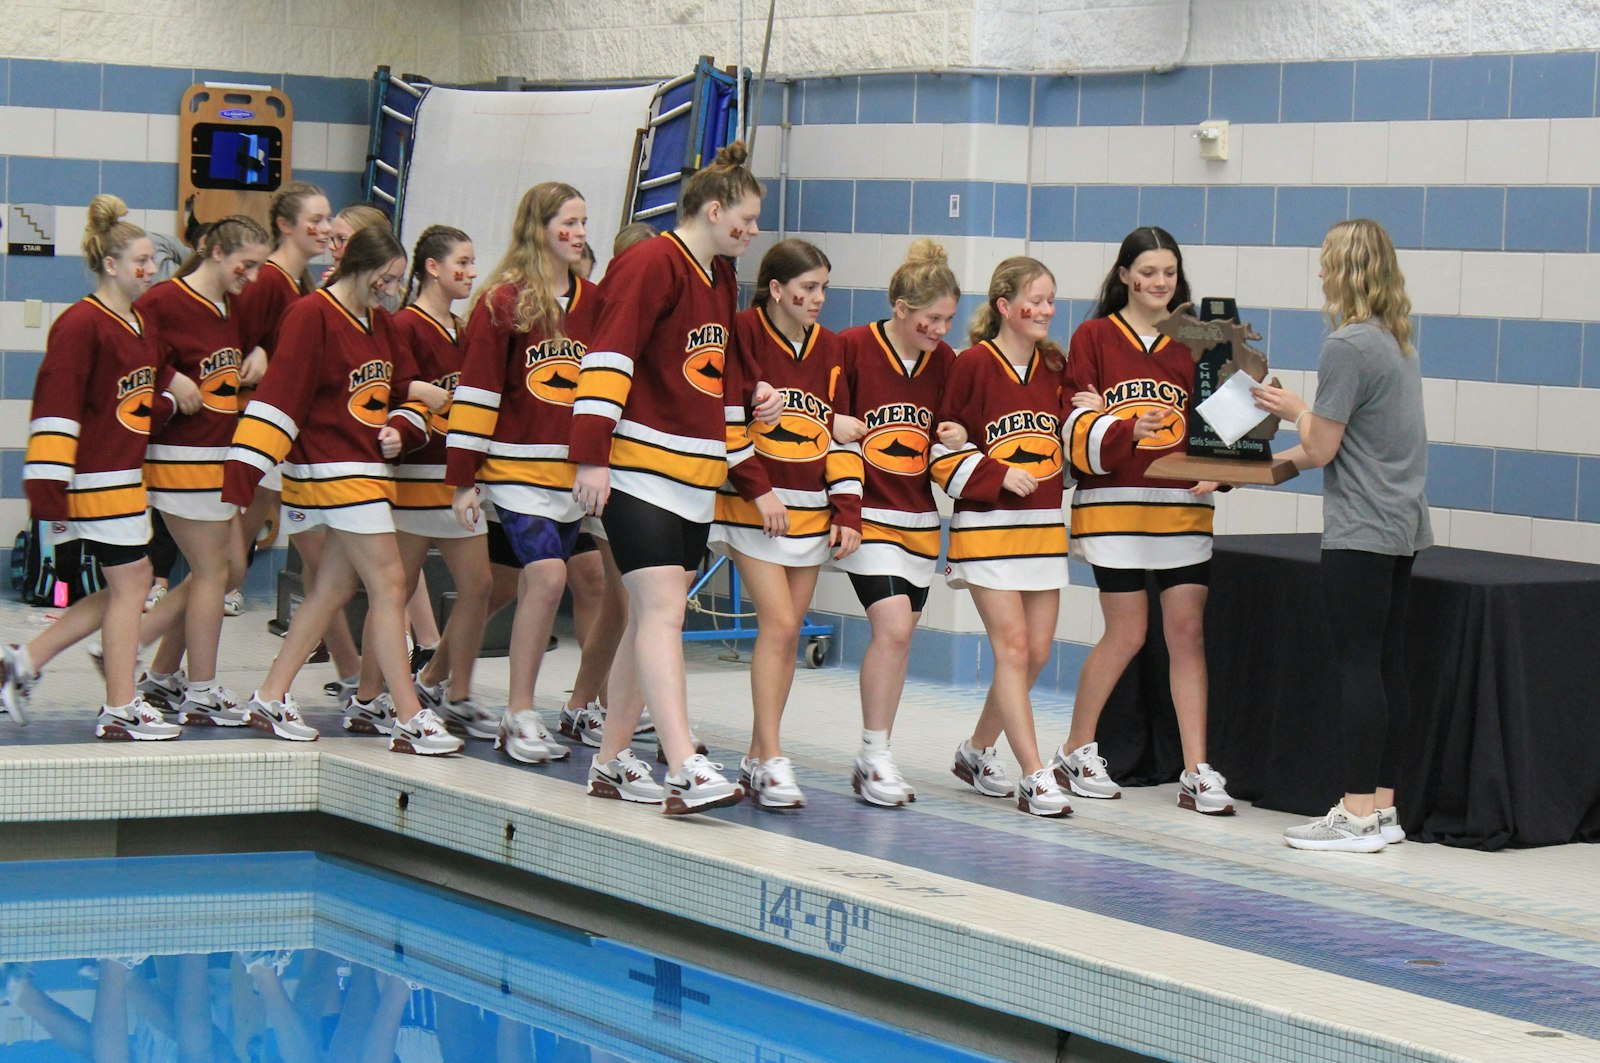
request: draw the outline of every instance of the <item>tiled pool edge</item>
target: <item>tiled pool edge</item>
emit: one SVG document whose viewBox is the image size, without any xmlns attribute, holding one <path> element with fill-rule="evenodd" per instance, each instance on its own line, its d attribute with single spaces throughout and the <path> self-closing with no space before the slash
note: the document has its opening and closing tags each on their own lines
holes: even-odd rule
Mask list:
<svg viewBox="0 0 1600 1063">
<path fill-rule="evenodd" d="M 1456 1060 L 1471 1058 L 1112 963 L 894 902 L 845 880 L 819 888 L 816 877 L 779 873 L 664 841 L 659 828 L 644 836 L 508 798 L 502 799 L 430 778 L 432 764 L 407 759 L 405 773 L 342 751 L 314 749 L 240 753 L 187 753 L 174 748 L 82 752 L 35 748 L 0 759 L 0 822 L 39 822 L 163 816 L 320 811 L 877 974 L 1139 1051 L 1164 1056 L 1298 1060 L 1310 1058 Z M 687 840 L 714 837 L 727 824 L 666 825 Z M 693 897 L 672 888 L 671 883 L 699 880 L 702 889 Z M 620 866 L 644 872 L 617 877 L 606 869 Z"/>
</svg>

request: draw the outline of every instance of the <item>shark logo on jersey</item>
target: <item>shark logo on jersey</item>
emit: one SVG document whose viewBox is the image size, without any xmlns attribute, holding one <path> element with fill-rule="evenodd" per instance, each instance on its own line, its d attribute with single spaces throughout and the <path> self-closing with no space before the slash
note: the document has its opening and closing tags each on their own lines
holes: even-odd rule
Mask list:
<svg viewBox="0 0 1600 1063">
<path fill-rule="evenodd" d="M 907 476 L 920 475 L 926 473 L 930 441 L 928 432 L 932 422 L 931 410 L 914 404 L 899 403 L 882 405 L 866 413 L 864 419 L 867 433 L 861 444 L 864 460 L 875 468 L 890 473 Z"/>
<path fill-rule="evenodd" d="M 130 431 L 144 435 L 150 434 L 154 409 L 154 368 L 142 367 L 118 379 L 116 416 L 119 422 Z"/>
<path fill-rule="evenodd" d="M 587 350 L 586 345 L 572 338 L 549 339 L 529 346 L 525 350 L 526 385 L 530 393 L 541 400 L 551 404 L 571 407 L 576 399 L 581 361 Z"/>
<path fill-rule="evenodd" d="M 243 359 L 242 353 L 236 348 L 223 348 L 201 360 L 198 368 L 199 384 L 203 408 L 213 412 L 233 415 L 239 413 L 239 396 L 241 388 L 239 372 Z"/>
<path fill-rule="evenodd" d="M 382 428 L 386 422 L 390 399 L 391 363 L 381 360 L 371 360 L 350 373 L 348 409 L 352 416 L 363 425 L 374 428 Z"/>
<path fill-rule="evenodd" d="M 1054 415 L 1035 411 L 1020 411 L 999 418 L 985 426 L 984 437 L 988 456 L 1009 466 L 1020 468 L 1041 480 L 1060 475 L 1063 463 L 1063 449 L 1060 437 L 1060 419 Z"/>
<path fill-rule="evenodd" d="M 684 378 L 695 388 L 705 394 L 720 398 L 724 393 L 724 376 L 727 329 L 722 324 L 711 323 L 689 330 L 685 346 L 686 358 L 683 367 Z"/>
</svg>

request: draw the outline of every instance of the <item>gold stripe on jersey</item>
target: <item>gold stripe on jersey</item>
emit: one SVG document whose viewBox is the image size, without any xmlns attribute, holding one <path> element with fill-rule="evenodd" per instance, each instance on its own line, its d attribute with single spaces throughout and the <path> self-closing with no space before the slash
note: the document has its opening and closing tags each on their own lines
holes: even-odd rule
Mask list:
<svg viewBox="0 0 1600 1063">
<path fill-rule="evenodd" d="M 571 489 L 574 483 L 576 470 L 573 464 L 561 457 L 537 458 L 507 457 L 490 454 L 481 465 L 477 475 L 478 481 L 487 485 L 504 484 L 519 484 L 558 489 Z"/>
<path fill-rule="evenodd" d="M 459 333 L 459 327 L 454 333 L 441 324 L 431 315 L 414 303 L 406 306 L 401 312 L 412 312 L 430 325 L 447 341 L 455 346 Z"/>
<path fill-rule="evenodd" d="M 806 538 L 828 535 L 832 526 L 832 507 L 815 508 L 787 506 L 789 518 L 789 529 L 784 537 L 793 538 Z M 720 493 L 716 497 L 715 519 L 717 523 L 736 525 L 741 527 L 760 528 L 765 525 L 757 506 L 737 495 Z"/>
<path fill-rule="evenodd" d="M 394 503 L 394 481 L 388 478 L 353 476 L 334 479 L 299 479 L 285 474 L 284 479 L 284 500 L 300 507 L 325 509 L 367 504 L 380 501 Z"/>
<path fill-rule="evenodd" d="M 581 369 L 579 401 L 596 400 L 614 405 L 620 409 L 625 406 L 632 384 L 632 375 L 611 365 L 600 364 L 599 358 L 590 359 L 586 354 L 585 361 L 591 363 Z M 595 352 L 602 355 L 606 352 Z"/>
<path fill-rule="evenodd" d="M 958 528 L 952 525 L 949 556 L 951 561 L 994 560 L 1013 558 L 1065 556 L 1068 548 L 1068 538 L 1065 526 L 1058 520 L 1049 525 L 1023 525 L 971 528 Z"/>
<path fill-rule="evenodd" d="M 274 422 L 253 414 L 248 411 L 242 416 L 235 431 L 232 445 L 256 452 L 269 458 L 273 464 L 283 461 L 292 447 L 293 437 Z M 254 399 L 251 406 L 265 405 Z"/>
<path fill-rule="evenodd" d="M 713 489 L 721 485 L 726 478 L 727 462 L 725 455 L 699 455 L 672 449 L 666 446 L 618 435 L 613 438 L 610 462 L 612 468 L 647 473 L 690 486 L 705 489 Z"/>
<path fill-rule="evenodd" d="M 395 504 L 397 508 L 410 509 L 451 509 L 454 499 L 454 488 L 441 482 L 424 480 L 396 479 L 395 484 Z"/>
<path fill-rule="evenodd" d="M 929 363 L 932 351 L 918 351 L 915 365 L 908 370 L 884 330 L 884 321 L 875 321 L 868 326 L 882 353 L 897 375 L 909 378 L 916 377 Z"/>
<path fill-rule="evenodd" d="M 138 516 L 143 514 L 146 508 L 146 488 L 140 483 L 135 485 L 90 489 L 73 489 L 68 492 L 69 520 L 102 520 Z"/>
<path fill-rule="evenodd" d="M 1213 507 L 1202 504 L 1119 502 L 1075 504 L 1071 512 L 1072 535 L 1077 538 L 1112 535 L 1143 536 L 1187 535 L 1211 535 L 1213 525 Z"/>
<path fill-rule="evenodd" d="M 280 265 L 270 259 L 262 261 L 262 268 L 272 268 L 281 274 L 293 287 L 297 295 L 304 295 L 306 290 L 300 279 L 291 275 Z"/>
<path fill-rule="evenodd" d="M 498 408 L 486 407 L 458 397 L 451 402 L 449 417 L 449 431 L 486 440 L 492 438 L 498 421 L 499 412 Z"/>
<path fill-rule="evenodd" d="M 220 461 L 196 462 L 146 461 L 143 472 L 145 484 L 150 491 L 184 492 L 221 491 L 224 480 L 224 463 Z"/>
<path fill-rule="evenodd" d="M 880 543 L 894 545 L 918 557 L 932 560 L 938 557 L 940 550 L 940 531 L 937 526 L 927 529 L 912 529 L 897 527 L 863 519 L 862 526 L 862 543 Z"/>
<path fill-rule="evenodd" d="M 825 479 L 830 488 L 837 484 L 854 483 L 854 488 L 846 493 L 860 494 L 865 474 L 864 464 L 861 454 L 856 450 L 841 448 L 830 449 L 824 461 Z"/>
<path fill-rule="evenodd" d="M 35 432 L 30 436 L 24 458 L 25 464 L 31 465 L 42 464 L 65 466 L 61 479 L 70 475 L 70 469 L 75 467 L 78 442 L 77 437 L 51 432 Z"/>
</svg>

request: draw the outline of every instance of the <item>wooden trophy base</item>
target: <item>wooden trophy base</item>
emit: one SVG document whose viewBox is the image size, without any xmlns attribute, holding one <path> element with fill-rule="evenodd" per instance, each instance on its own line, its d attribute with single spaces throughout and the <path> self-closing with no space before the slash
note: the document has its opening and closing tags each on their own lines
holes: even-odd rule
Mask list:
<svg viewBox="0 0 1600 1063">
<path fill-rule="evenodd" d="M 1269 486 L 1281 484 L 1297 475 L 1298 471 L 1293 462 L 1286 459 L 1273 459 L 1268 461 L 1177 455 L 1168 455 L 1154 461 L 1148 468 L 1146 475 L 1151 478 L 1190 481 L 1211 481 L 1231 485 L 1248 485 Z"/>
</svg>

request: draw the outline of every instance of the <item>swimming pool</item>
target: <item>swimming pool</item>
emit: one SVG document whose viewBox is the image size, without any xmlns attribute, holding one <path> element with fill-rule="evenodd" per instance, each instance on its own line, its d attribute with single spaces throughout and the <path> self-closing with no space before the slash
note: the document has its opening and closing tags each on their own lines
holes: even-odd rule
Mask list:
<svg viewBox="0 0 1600 1063">
<path fill-rule="evenodd" d="M 202 1063 L 390 1063 L 662 1063 L 683 1060 L 818 1063 L 853 1060 L 957 1063 L 987 1059 L 838 1009 L 346 861 L 307 852 L 218 856 L 0 863 L 0 1063 L 52 1063 L 59 1060 Z"/>
</svg>

